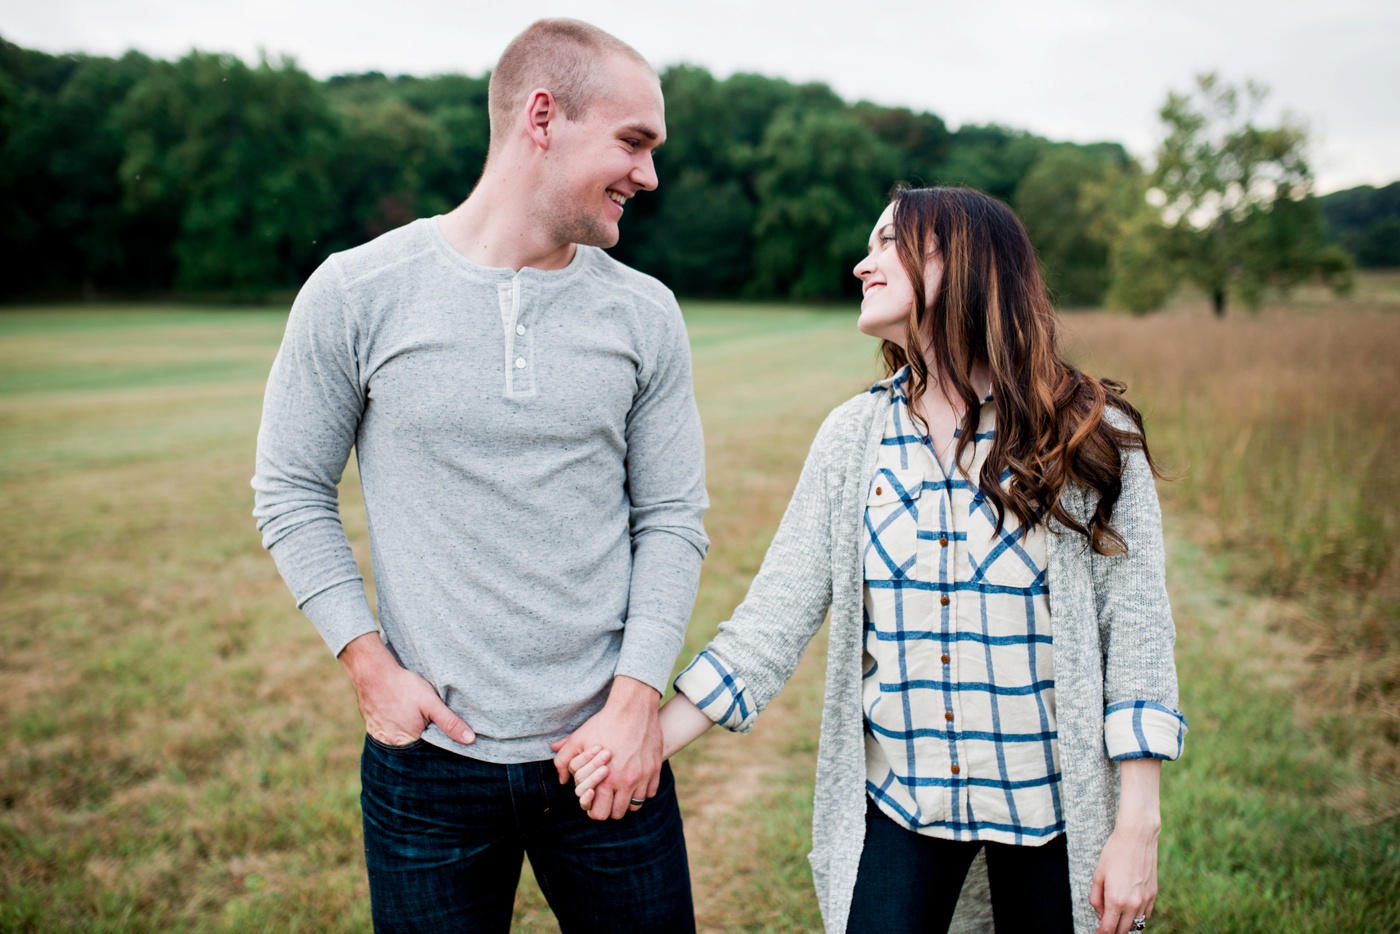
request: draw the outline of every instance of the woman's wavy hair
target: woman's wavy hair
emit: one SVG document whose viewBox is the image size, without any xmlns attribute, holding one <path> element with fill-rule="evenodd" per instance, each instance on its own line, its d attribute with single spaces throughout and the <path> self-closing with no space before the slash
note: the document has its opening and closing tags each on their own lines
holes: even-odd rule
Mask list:
<svg viewBox="0 0 1400 934">
<path fill-rule="evenodd" d="M 911 412 L 922 394 L 942 379 L 948 398 L 961 400 L 966 409 L 953 460 L 959 464 L 978 424 L 982 402 L 971 378 L 975 364 L 987 365 L 997 417 L 995 439 L 980 472 L 979 486 L 997 513 L 999 531 L 1009 510 L 1026 529 L 1051 518 L 1086 537 L 1098 554 L 1125 554 L 1127 545 L 1110 521 L 1122 489 L 1123 451 L 1141 448 L 1154 475 L 1162 475 L 1148 451 L 1140 413 L 1123 397 L 1124 384 L 1083 374 L 1061 357 L 1056 344 L 1056 316 L 1041 275 L 1035 250 L 1020 220 L 1007 205 L 979 191 L 963 187 L 900 188 L 893 191 L 896 250 L 916 296 L 925 296 L 926 267 L 933 258 L 942 261 L 942 277 L 930 301 L 916 300 L 909 314 L 906 348 L 885 340 L 880 348 L 889 375 L 909 366 L 908 393 Z M 1071 481 L 1098 493 L 1098 505 L 1087 527 L 1061 505 L 1060 495 Z M 1117 428 L 1103 416 L 1110 406 L 1126 415 L 1134 428 Z"/>
</svg>

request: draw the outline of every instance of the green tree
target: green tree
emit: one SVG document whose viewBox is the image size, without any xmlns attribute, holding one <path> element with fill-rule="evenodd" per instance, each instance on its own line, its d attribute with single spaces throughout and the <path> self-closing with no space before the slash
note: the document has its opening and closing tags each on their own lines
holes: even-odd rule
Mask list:
<svg viewBox="0 0 1400 934">
<path fill-rule="evenodd" d="M 1014 193 L 1021 181 L 1040 157 L 1047 144 L 1046 140 L 1028 133 L 994 125 L 978 126 L 966 125 L 959 128 L 950 141 L 947 159 L 930 184 L 963 185 L 975 188 L 1014 205 Z"/>
<path fill-rule="evenodd" d="M 654 156 L 660 186 L 629 203 L 622 240 L 611 252 L 622 261 L 658 277 L 679 293 L 690 295 L 737 295 L 749 278 L 755 196 L 752 177 L 756 148 L 769 116 L 752 108 L 791 100 L 790 85 L 779 81 L 763 95 L 751 95 L 743 107 L 734 87 L 753 84 L 746 75 L 719 82 L 705 69 L 682 65 L 666 69 L 661 76 L 666 102 L 668 141 Z"/>
<path fill-rule="evenodd" d="M 199 289 L 226 289 L 247 297 L 299 282 L 325 252 L 320 243 L 334 227 L 335 194 L 331 179 L 339 156 L 340 129 L 322 87 L 289 61 L 249 66 L 234 57 L 195 52 L 174 63 L 160 63 L 129 94 L 114 116 L 127 141 L 122 169 L 127 205 L 169 227 L 180 286 Z"/>
<path fill-rule="evenodd" d="M 916 113 L 907 108 L 890 108 L 861 100 L 851 108 L 851 113 L 864 124 L 882 141 L 897 151 L 901 158 L 900 179 L 915 185 L 929 185 L 939 178 L 951 151 L 953 137 L 943 120 L 934 114 L 923 112 Z"/>
<path fill-rule="evenodd" d="M 1378 189 L 1368 185 L 1331 193 L 1318 199 L 1326 217 L 1329 236 L 1355 257 L 1358 266 L 1369 268 L 1384 267 L 1400 267 L 1400 181 Z"/>
<path fill-rule="evenodd" d="M 1117 188 L 1125 183 L 1130 161 L 1125 151 L 1115 144 L 1088 147 L 1069 144 L 1048 145 L 1016 187 L 1013 203 L 1038 251 L 1047 282 L 1058 303 L 1069 305 L 1094 305 L 1102 301 L 1109 285 L 1113 230 L 1099 221 L 1105 211 L 1110 210 L 1117 198 Z"/>
<path fill-rule="evenodd" d="M 489 141 L 487 106 L 488 77 L 454 75 L 385 77 L 381 72 L 335 76 L 327 81 L 326 90 L 346 121 L 346 155 L 358 161 L 355 180 L 345 179 L 351 184 L 376 188 L 367 209 L 362 203 L 345 218 L 350 246 L 395 225 L 405 216 L 442 212 L 464 199 L 484 167 Z M 335 187 L 341 192 L 342 181 L 338 174 Z"/>
<path fill-rule="evenodd" d="M 1104 302 L 1110 307 L 1136 313 L 1145 313 L 1161 306 L 1176 288 L 1180 277 L 1171 256 L 1170 233 L 1162 223 L 1160 212 L 1147 201 L 1148 181 L 1136 163 L 1131 163 L 1124 171 L 1109 173 L 1104 179 L 1087 183 L 1081 195 L 1094 207 L 1086 212 L 1091 218 L 1092 235 L 1109 244 L 1109 284 Z"/>
<path fill-rule="evenodd" d="M 681 167 L 666 174 L 659 207 L 643 218 L 628 218 L 629 229 L 622 239 L 631 247 L 628 263 L 655 275 L 680 294 L 696 296 L 732 296 L 740 293 L 751 274 L 755 207 L 752 199 L 737 178 L 711 175 L 698 168 Z M 658 192 L 643 195 L 638 201 L 654 197 Z"/>
<path fill-rule="evenodd" d="M 1388 217 L 1379 220 L 1367 227 L 1357 239 L 1354 249 L 1356 260 L 1359 265 L 1369 268 L 1389 268 L 1400 267 L 1400 218 Z"/>
<path fill-rule="evenodd" d="M 484 168 L 489 146 L 489 118 L 484 95 L 480 103 L 470 100 L 457 100 L 431 110 L 430 118 L 446 147 L 440 160 L 424 168 L 425 196 L 451 207 L 464 200 L 474 186 Z"/>
<path fill-rule="evenodd" d="M 80 285 L 88 296 L 107 286 L 139 288 L 168 282 L 169 267 L 158 259 L 161 246 L 135 216 L 124 209 L 119 169 L 123 158 L 123 137 L 110 119 L 111 111 L 152 68 L 150 60 L 134 51 L 119 59 L 82 56 L 51 56 L 0 42 L 0 180 L 0 235 L 12 274 L 6 277 L 5 292 L 37 287 L 65 289 Z"/>
<path fill-rule="evenodd" d="M 1310 198 L 1313 179 L 1306 159 L 1308 138 L 1304 127 L 1287 118 L 1274 127 L 1258 125 L 1257 114 L 1268 90 L 1252 81 L 1237 89 L 1209 73 L 1198 77 L 1195 94 L 1170 94 L 1160 113 L 1167 134 L 1158 151 L 1150 185 L 1169 235 L 1163 240 L 1168 255 L 1159 257 L 1211 295 L 1216 314 L 1223 316 L 1231 294 L 1256 307 L 1268 286 L 1285 289 L 1317 274 L 1340 289 L 1346 287 L 1348 264 L 1340 249 L 1326 244 L 1321 212 Z"/>
<path fill-rule="evenodd" d="M 741 73 L 720 82 L 704 69 L 682 65 L 669 68 L 661 75 L 666 102 L 668 142 L 655 156 L 660 187 L 629 204 L 623 237 L 612 253 L 621 260 L 658 277 L 683 295 L 738 296 L 752 279 L 759 176 L 763 166 L 759 151 L 769 127 L 779 113 L 790 111 L 840 113 L 846 105 L 823 84 L 794 85 L 786 81 Z"/>
<path fill-rule="evenodd" d="M 853 117 L 841 112 L 787 111 L 770 123 L 759 151 L 758 202 L 755 224 L 754 268 L 748 291 L 755 296 L 830 297 L 856 294 L 857 288 L 850 270 L 864 253 L 866 238 L 899 171 L 899 155 Z"/>
<path fill-rule="evenodd" d="M 345 104 L 340 109 L 341 120 L 340 157 L 335 167 L 336 227 L 327 233 L 330 249 L 347 249 L 419 217 L 442 213 L 454 202 L 434 191 L 429 183 L 443 171 L 451 158 L 451 141 L 448 132 L 440 123 L 391 95 L 377 100 Z M 458 184 L 458 201 L 469 190 L 470 182 Z"/>
</svg>

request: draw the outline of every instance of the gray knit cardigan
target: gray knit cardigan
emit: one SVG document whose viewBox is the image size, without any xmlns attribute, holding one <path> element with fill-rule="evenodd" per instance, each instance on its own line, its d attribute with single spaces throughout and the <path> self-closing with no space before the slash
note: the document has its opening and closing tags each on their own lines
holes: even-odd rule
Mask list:
<svg viewBox="0 0 1400 934">
<path fill-rule="evenodd" d="M 823 918 L 829 932 L 845 931 L 863 845 L 866 783 L 861 682 L 863 641 L 862 573 L 859 549 L 861 518 L 890 400 L 887 380 L 832 411 L 817 434 L 782 522 L 746 597 L 707 648 L 744 680 L 751 701 L 760 712 L 784 686 L 831 608 L 825 695 L 814 795 L 812 872 Z M 1125 454 L 1122 491 L 1111 520 L 1128 545 L 1126 556 L 1106 557 L 1089 550 L 1083 536 L 1050 524 L 1048 579 L 1052 623 L 1062 788 L 1076 932 L 1087 934 L 1099 925 L 1088 900 L 1092 875 L 1116 817 L 1119 768 L 1106 757 L 1104 734 L 1105 705 L 1124 700 L 1147 700 L 1177 709 L 1177 683 L 1173 657 L 1174 629 L 1166 592 L 1160 510 L 1151 473 L 1141 450 Z M 1061 497 L 1068 512 L 1087 525 L 1095 504 L 1094 493 L 1073 485 Z M 1114 424 L 1128 428 L 1127 419 L 1109 409 Z M 972 906 L 959 905 L 960 918 Z"/>
</svg>

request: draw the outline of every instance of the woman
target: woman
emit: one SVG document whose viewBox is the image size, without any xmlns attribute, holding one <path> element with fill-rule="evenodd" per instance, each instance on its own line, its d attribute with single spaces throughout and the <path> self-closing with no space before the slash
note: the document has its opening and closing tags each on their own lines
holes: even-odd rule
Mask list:
<svg viewBox="0 0 1400 934">
<path fill-rule="evenodd" d="M 1122 385 L 1078 373 L 1055 350 L 1055 320 L 1025 228 L 1004 204 L 968 188 L 899 189 L 871 232 L 868 255 L 853 271 L 864 285 L 859 330 L 880 339 L 888 377 L 831 413 L 817 435 L 782 523 L 744 602 L 679 678 L 661 717 L 667 757 L 715 723 L 743 732 L 784 685 L 830 607 L 827 679 L 814 808 L 812 871 L 828 931 L 946 930 L 971 860 L 984 849 L 996 926 L 1003 931 L 1125 932 L 1144 928 L 1155 898 L 1159 762 L 1179 757 L 1186 726 L 1177 705 L 1159 509 L 1140 415 L 1122 396 Z M 582 804 L 606 771 L 606 753 L 574 760 Z"/>
</svg>

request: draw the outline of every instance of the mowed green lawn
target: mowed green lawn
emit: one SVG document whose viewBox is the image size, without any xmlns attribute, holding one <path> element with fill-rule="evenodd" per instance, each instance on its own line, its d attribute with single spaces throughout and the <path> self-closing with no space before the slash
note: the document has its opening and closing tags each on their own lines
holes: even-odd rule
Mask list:
<svg viewBox="0 0 1400 934">
<path fill-rule="evenodd" d="M 370 926 L 359 831 L 357 761 L 363 730 L 349 687 L 312 627 L 297 612 L 253 530 L 249 483 L 264 378 L 281 336 L 282 311 L 127 308 L 0 311 L 0 849 L 0 931 L 367 930 Z M 1167 496 L 1183 707 L 1191 724 L 1186 758 L 1165 768 L 1161 889 L 1153 931 L 1400 931 L 1400 835 L 1395 814 L 1357 807 L 1394 783 L 1358 772 L 1296 702 L 1308 669 L 1307 650 L 1278 625 L 1280 605 L 1240 593 L 1199 530 L 1202 514 L 1195 497 Z M 785 505 L 810 439 L 826 412 L 878 376 L 874 344 L 856 333 L 848 312 L 687 303 L 698 395 L 706 430 L 712 543 L 686 651 L 698 650 L 745 591 Z M 713 931 L 804 931 L 821 929 L 805 860 L 823 667 L 820 636 L 793 682 L 747 738 L 712 733 L 676 760 L 701 928 Z M 1089 314 L 1072 320 L 1076 352 L 1097 365 L 1134 367 L 1134 384 L 1168 388 L 1179 357 L 1153 353 L 1168 331 L 1188 339 L 1200 320 L 1130 322 Z M 527 880 L 518 901 L 516 930 L 554 930 L 543 900 Z M 343 489 L 346 523 L 359 555 L 367 554 L 362 508 L 352 468 Z M 1164 442 L 1184 437 L 1178 406 L 1141 398 Z"/>
</svg>

